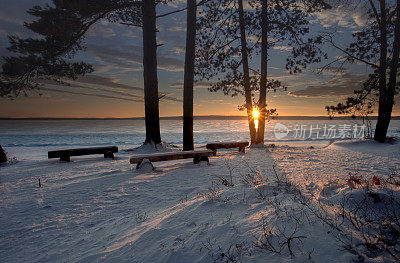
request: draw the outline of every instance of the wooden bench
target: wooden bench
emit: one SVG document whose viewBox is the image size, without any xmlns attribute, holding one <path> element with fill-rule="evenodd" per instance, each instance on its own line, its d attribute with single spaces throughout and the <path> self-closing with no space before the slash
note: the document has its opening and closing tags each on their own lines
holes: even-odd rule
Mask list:
<svg viewBox="0 0 400 263">
<path fill-rule="evenodd" d="M 224 142 L 214 143 L 210 143 L 206 145 L 206 148 L 211 150 L 213 151 L 213 155 L 216 156 L 217 152 L 217 149 L 224 149 L 235 148 L 239 148 L 239 152 L 245 153 L 245 146 L 246 148 L 249 144 L 249 142 L 245 141 L 242 141 L 238 142 Z"/>
<path fill-rule="evenodd" d="M 182 151 L 158 153 L 149 154 L 135 155 L 130 158 L 130 164 L 137 164 L 136 168 L 141 169 L 142 164 L 145 160 L 151 164 L 152 168 L 154 168 L 151 162 L 167 161 L 172 160 L 184 159 L 193 158 L 193 163 L 197 164 L 202 161 L 209 163 L 208 157 L 212 156 L 213 152 L 210 150 L 196 150 L 192 151 Z"/>
<path fill-rule="evenodd" d="M 104 154 L 104 158 L 110 158 L 114 159 L 114 153 L 118 151 L 118 147 L 114 146 L 110 146 L 108 147 L 95 147 L 89 148 L 69 149 L 65 150 L 49 151 L 48 153 L 48 157 L 49 159 L 54 158 L 60 158 L 60 161 L 70 162 L 70 157 L 73 156 L 91 155 L 96 154 Z"/>
</svg>

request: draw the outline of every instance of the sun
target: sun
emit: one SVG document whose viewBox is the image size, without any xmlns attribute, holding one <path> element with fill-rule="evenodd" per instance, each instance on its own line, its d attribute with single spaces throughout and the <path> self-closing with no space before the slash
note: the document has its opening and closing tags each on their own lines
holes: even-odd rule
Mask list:
<svg viewBox="0 0 400 263">
<path fill-rule="evenodd" d="M 257 108 L 253 108 L 252 115 L 253 115 L 253 119 L 258 119 L 260 115 L 260 113 L 258 109 Z"/>
</svg>

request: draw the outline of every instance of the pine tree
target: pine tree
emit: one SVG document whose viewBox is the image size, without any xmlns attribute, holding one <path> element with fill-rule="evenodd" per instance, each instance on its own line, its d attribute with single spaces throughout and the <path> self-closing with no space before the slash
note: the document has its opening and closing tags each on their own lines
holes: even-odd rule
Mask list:
<svg viewBox="0 0 400 263">
<path fill-rule="evenodd" d="M 252 115 L 253 108 L 252 97 L 252 91 L 250 81 L 249 62 L 248 55 L 249 51 L 247 47 L 246 32 L 246 26 L 243 7 L 243 0 L 238 0 L 238 16 L 240 36 L 240 44 L 241 54 L 242 62 L 241 60 L 243 71 L 243 82 L 245 98 L 245 106 L 247 114 L 249 125 L 251 144 L 256 144 L 256 132 L 255 121 Z"/>
<path fill-rule="evenodd" d="M 399 65 L 400 41 L 400 0 L 393 1 L 379 0 L 379 6 L 372 0 L 368 1 L 369 8 L 367 14 L 368 21 L 366 26 L 361 30 L 353 34 L 354 42 L 347 47 L 340 47 L 334 40 L 333 36 L 327 34 L 324 38 L 331 45 L 343 53 L 343 62 L 348 62 L 352 63 L 357 62 L 363 63 L 370 67 L 373 71 L 365 82 L 362 88 L 355 91 L 355 95 L 346 99 L 345 103 L 340 103 L 335 106 L 327 106 L 326 108 L 330 117 L 336 113 L 341 114 L 358 113 L 366 107 L 371 114 L 375 101 L 374 97 L 378 97 L 378 119 L 374 135 L 374 139 L 379 142 L 385 142 L 391 118 L 395 95 L 400 86 L 397 80 Z"/>
<path fill-rule="evenodd" d="M 245 95 L 246 103 L 239 109 L 247 109 L 249 121 L 251 144 L 264 143 L 264 137 L 265 117 L 271 114 L 275 114 L 276 109 L 267 109 L 266 100 L 267 91 L 275 91 L 281 88 L 285 89 L 281 82 L 267 77 L 268 57 L 268 50 L 277 44 L 285 43 L 293 49 L 287 59 L 286 68 L 290 73 L 298 73 L 309 64 L 320 62 L 322 57 L 326 57 L 325 53 L 320 49 L 321 37 L 306 37 L 309 33 L 309 17 L 314 13 L 331 7 L 321 0 L 254 0 L 249 2 L 251 8 L 242 12 L 241 1 L 225 0 L 221 1 L 211 1 L 207 3 L 199 22 L 200 34 L 198 55 L 199 59 L 198 64 L 199 77 L 211 81 L 217 78 L 209 90 L 213 92 L 221 91 L 226 95 L 236 96 Z M 249 98 L 254 98 L 252 92 L 260 90 L 260 98 L 255 104 L 261 112 L 258 131 L 253 130 L 251 111 L 254 105 Z M 260 53 L 261 48 L 261 71 L 248 67 L 249 61 L 253 59 L 254 55 Z M 240 65 L 244 69 L 240 73 Z M 269 37 L 274 40 L 268 42 Z M 251 76 L 248 71 L 252 72 Z"/>
<path fill-rule="evenodd" d="M 292 49 L 291 55 L 287 59 L 286 69 L 291 73 L 296 73 L 301 72 L 303 68 L 306 68 L 308 64 L 320 62 L 322 58 L 327 56 L 320 48 L 321 40 L 321 36 L 306 37 L 309 33 L 309 17 L 314 14 L 330 7 L 325 1 L 321 0 L 255 0 L 250 3 L 258 9 L 257 20 L 260 25 L 256 24 L 261 40 L 261 60 L 260 67 L 261 71 L 259 75 L 260 79 L 260 94 L 258 104 L 260 111 L 259 125 L 258 126 L 256 144 L 264 144 L 265 123 L 266 117 L 275 114 L 276 109 L 267 109 L 266 99 L 266 95 L 269 90 L 277 91 L 275 90 L 282 86 L 280 82 L 272 80 L 268 81 L 268 49 L 278 43 L 287 43 Z M 267 39 L 270 34 L 276 43 L 271 42 Z"/>
<path fill-rule="evenodd" d="M 158 1 L 152 0 L 135 1 L 131 0 L 71 0 L 67 1 L 53 0 L 52 7 L 48 4 L 43 7 L 35 6 L 27 12 L 38 19 L 29 23 L 25 23 L 25 27 L 43 37 L 36 39 L 32 38 L 22 39 L 16 36 L 9 36 L 10 45 L 8 49 L 17 56 L 5 57 L 0 76 L 0 85 L 1 89 L 0 96 L 14 98 L 22 94 L 27 95 L 29 91 L 41 89 L 40 81 L 49 79 L 61 82 L 65 78 L 75 79 L 80 76 L 93 72 L 93 68 L 90 64 L 83 62 L 71 62 L 71 58 L 78 52 L 85 49 L 83 42 L 86 33 L 92 26 L 100 21 L 105 20 L 114 23 L 120 23 L 133 26 L 143 27 L 143 56 L 146 128 L 146 143 L 157 144 L 161 143 L 159 116 L 159 99 L 157 73 L 156 12 L 156 5 Z"/>
</svg>

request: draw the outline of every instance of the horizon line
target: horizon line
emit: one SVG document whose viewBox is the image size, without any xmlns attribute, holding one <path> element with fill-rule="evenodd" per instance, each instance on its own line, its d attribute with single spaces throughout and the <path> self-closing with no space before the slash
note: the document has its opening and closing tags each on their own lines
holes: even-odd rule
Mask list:
<svg viewBox="0 0 400 263">
<path fill-rule="evenodd" d="M 144 120 L 146 117 L 0 117 L 0 120 Z M 193 117 L 195 119 L 247 119 L 247 116 L 243 115 L 198 115 Z M 329 119 L 329 116 L 325 115 L 310 116 L 310 115 L 305 116 L 293 115 L 285 115 L 280 116 L 276 116 L 272 119 Z M 162 116 L 159 120 L 164 120 L 168 119 L 175 120 L 180 120 L 184 118 L 181 116 Z M 336 116 L 332 119 L 354 119 L 350 116 Z M 400 121 L 400 116 L 392 116 L 392 119 L 399 119 Z M 370 116 L 369 119 L 377 119 L 377 116 Z M 355 116 L 355 118 L 362 118 L 362 116 Z"/>
</svg>

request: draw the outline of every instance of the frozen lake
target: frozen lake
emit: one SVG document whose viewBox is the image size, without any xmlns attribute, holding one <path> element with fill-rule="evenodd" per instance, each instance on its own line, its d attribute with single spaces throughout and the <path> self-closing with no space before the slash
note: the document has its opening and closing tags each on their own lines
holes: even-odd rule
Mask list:
<svg viewBox="0 0 400 263">
<path fill-rule="evenodd" d="M 19 159 L 40 159 L 47 158 L 47 151 L 63 148 L 70 148 L 94 146 L 115 145 L 123 149 L 140 146 L 145 138 L 144 120 L 118 119 L 110 120 L 0 120 L 0 143 L 12 157 Z M 271 120 L 266 125 L 265 142 L 292 144 L 301 144 L 305 142 L 309 143 L 326 145 L 329 141 L 340 139 L 344 136 L 347 138 L 356 137 L 362 132 L 362 120 L 357 120 L 328 119 L 324 120 Z M 196 147 L 200 147 L 209 142 L 244 140 L 249 140 L 247 120 L 195 120 L 194 127 L 194 138 Z M 179 146 L 182 146 L 182 120 L 161 120 L 162 141 Z M 390 127 L 389 136 L 400 136 L 400 120 L 393 120 Z M 287 127 L 286 131 L 276 130 L 276 127 Z M 376 124 L 373 120 L 372 127 Z M 281 136 L 276 136 L 279 131 Z"/>
</svg>

